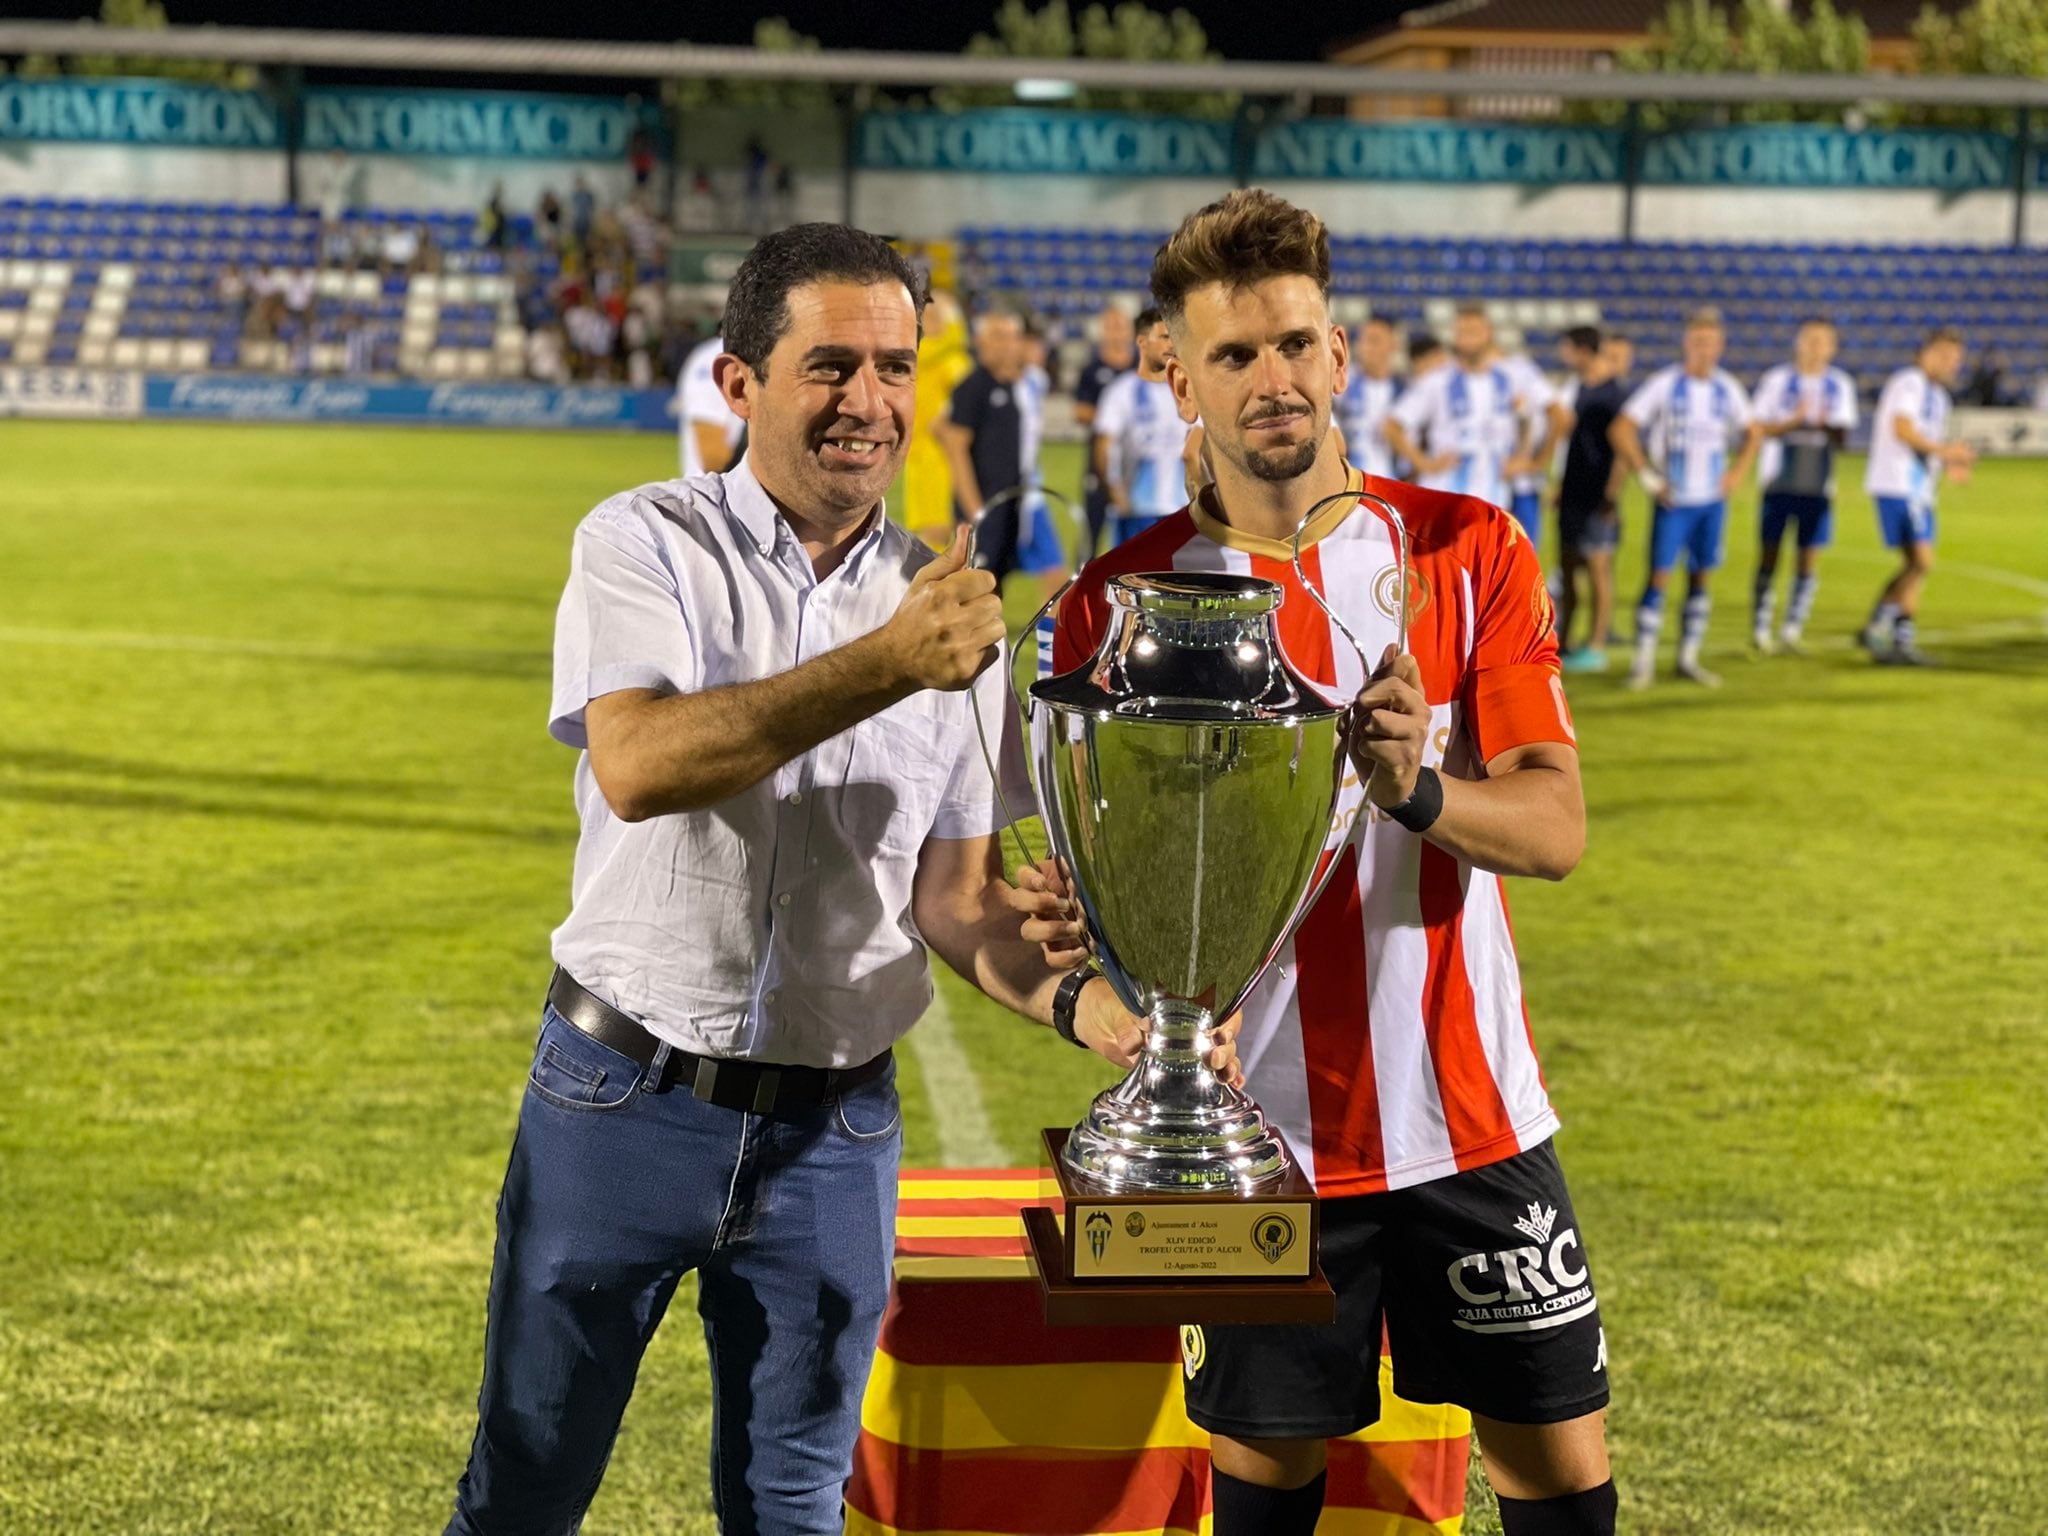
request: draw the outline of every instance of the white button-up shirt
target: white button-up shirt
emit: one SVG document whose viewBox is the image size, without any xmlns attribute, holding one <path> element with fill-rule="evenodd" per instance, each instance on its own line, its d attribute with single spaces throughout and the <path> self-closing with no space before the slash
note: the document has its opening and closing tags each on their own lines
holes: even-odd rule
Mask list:
<svg viewBox="0 0 2048 1536">
<path fill-rule="evenodd" d="M 969 712 L 974 699 L 1003 768 L 1009 808 L 1018 817 L 1034 812 L 1007 682 L 1007 652 L 967 692 L 922 691 L 828 740 L 720 805 L 626 824 L 611 813 L 583 752 L 574 779 L 581 824 L 570 915 L 553 936 L 553 959 L 581 983 L 674 1045 L 700 1054 L 835 1068 L 860 1064 L 890 1046 L 919 1018 L 933 996 L 925 949 L 910 912 L 914 876 L 925 839 L 983 836 L 1005 825 Z M 871 632 L 890 618 L 930 550 L 879 514 L 833 573 L 819 581 L 801 545 L 743 460 L 733 471 L 647 485 L 604 501 L 579 526 L 557 622 L 550 734 L 571 747 L 586 748 L 584 709 L 592 698 L 628 688 L 688 693 L 775 676 Z"/>
</svg>

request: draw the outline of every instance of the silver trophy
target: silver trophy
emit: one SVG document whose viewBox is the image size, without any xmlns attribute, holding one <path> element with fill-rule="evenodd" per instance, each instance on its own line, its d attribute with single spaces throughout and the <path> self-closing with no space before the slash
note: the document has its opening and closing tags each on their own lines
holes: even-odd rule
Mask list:
<svg viewBox="0 0 2048 1536">
<path fill-rule="evenodd" d="M 1339 847 L 1317 868 L 1335 833 L 1348 753 L 1348 701 L 1332 700 L 1290 664 L 1279 638 L 1280 584 L 1244 575 L 1168 572 L 1113 578 L 1105 587 L 1111 622 L 1094 655 L 1078 669 L 1036 682 L 1023 706 L 1038 807 L 1054 854 L 1086 921 L 1094 957 L 1125 1007 L 1151 1024 L 1141 1058 L 1123 1081 L 1099 1096 L 1056 1153 L 1065 1184 L 1105 1195 L 1257 1196 L 1295 1182 L 1285 1144 L 1247 1094 L 1221 1081 L 1207 1065 L 1214 1027 L 1238 1009 L 1337 868 Z M 1359 644 L 1300 570 L 1300 533 L 1331 500 L 1374 502 L 1392 526 L 1400 575 L 1396 613 L 1407 613 L 1407 539 L 1397 511 L 1378 497 L 1353 491 L 1316 503 L 1296 530 L 1295 566 L 1303 585 L 1357 650 Z"/>
</svg>

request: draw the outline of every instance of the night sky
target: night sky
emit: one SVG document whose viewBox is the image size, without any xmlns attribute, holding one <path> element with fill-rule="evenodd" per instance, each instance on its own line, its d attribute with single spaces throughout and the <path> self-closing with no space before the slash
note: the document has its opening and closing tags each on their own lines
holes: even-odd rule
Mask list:
<svg viewBox="0 0 2048 1536">
<path fill-rule="evenodd" d="M 989 30 L 999 0 L 969 0 L 963 4 L 847 5 L 784 0 L 765 0 L 759 8 L 697 3 L 660 13 L 653 7 L 569 7 L 508 1 L 487 7 L 450 0 L 351 0 L 345 11 L 349 30 L 524 36 L 741 44 L 750 43 L 755 16 L 781 14 L 797 29 L 830 46 L 956 52 L 978 31 Z M 1280 6 L 1195 0 L 1182 6 L 1202 21 L 1213 47 L 1232 60 L 1319 61 L 1328 45 L 1372 29 L 1415 5 L 1418 0 L 1356 0 L 1343 7 L 1308 3 Z M 261 0 L 165 0 L 171 22 L 277 27 L 301 26 L 307 8 Z M 14 19 L 68 20 L 97 14 L 97 6 L 76 0 L 12 0 L 5 10 Z M 1154 0 L 1154 9 L 1174 8 Z"/>
</svg>

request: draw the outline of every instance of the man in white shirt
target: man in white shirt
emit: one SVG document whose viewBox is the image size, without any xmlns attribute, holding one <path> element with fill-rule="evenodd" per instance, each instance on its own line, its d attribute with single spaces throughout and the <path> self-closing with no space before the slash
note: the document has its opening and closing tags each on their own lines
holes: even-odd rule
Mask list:
<svg viewBox="0 0 2048 1536">
<path fill-rule="evenodd" d="M 1699 659 L 1711 611 L 1709 579 L 1722 560 L 1727 500 L 1746 477 L 1756 451 L 1749 398 L 1738 381 L 1718 365 L 1727 340 L 1719 311 L 1708 307 L 1689 317 L 1682 343 L 1683 362 L 1658 371 L 1632 394 L 1611 427 L 1611 440 L 1624 467 L 1641 481 L 1654 503 L 1650 577 L 1636 615 L 1635 655 L 1628 681 L 1631 688 L 1642 689 L 1652 682 L 1666 586 L 1681 554 L 1687 559 L 1689 588 L 1683 611 L 1677 675 L 1704 686 L 1717 687 L 1720 681 Z"/>
<path fill-rule="evenodd" d="M 1470 304 L 1460 307 L 1452 329 L 1452 363 L 1414 380 L 1393 406 L 1384 428 L 1394 456 L 1411 463 L 1423 487 L 1469 495 L 1507 510 L 1510 503 L 1509 475 L 1528 472 L 1528 430 L 1523 401 L 1531 386 L 1523 371 L 1509 366 L 1496 349 L 1493 325 L 1482 305 Z"/>
<path fill-rule="evenodd" d="M 1187 476 L 1184 452 L 1194 423 L 1183 418 L 1165 375 L 1172 344 L 1164 318 L 1155 307 L 1140 313 L 1135 325 L 1138 367 L 1117 377 L 1102 393 L 1093 424 L 1093 459 L 1110 507 L 1110 543 L 1113 548 L 1185 505 Z"/>
<path fill-rule="evenodd" d="M 1369 476 L 1392 477 L 1393 453 L 1383 430 L 1401 385 L 1394 368 L 1399 339 L 1391 318 L 1374 314 L 1356 329 L 1347 387 L 1334 403 L 1333 413 L 1345 459 Z"/>
<path fill-rule="evenodd" d="M 733 411 L 718 386 L 713 365 L 724 350 L 723 337 L 715 335 L 689 351 L 678 379 L 676 402 L 679 427 L 681 471 L 684 478 L 729 469 L 739 456 L 746 425 Z"/>
<path fill-rule="evenodd" d="M 1797 653 L 1817 592 L 1817 556 L 1832 540 L 1835 456 L 1857 424 L 1856 385 L 1848 373 L 1831 365 L 1839 344 L 1835 327 L 1825 318 L 1803 322 L 1796 335 L 1794 362 L 1769 369 L 1759 381 L 1753 401 L 1759 440 L 1758 477 L 1762 491 L 1759 556 L 1754 585 L 1752 648 L 1766 656 L 1778 645 Z M 1798 564 L 1783 626 L 1774 641 L 1775 572 L 1787 527 L 1797 527 Z"/>
<path fill-rule="evenodd" d="M 1865 484 L 1875 503 L 1882 537 L 1888 547 L 1901 551 L 1903 565 L 1882 590 L 1859 639 L 1874 660 L 1892 664 L 1927 665 L 1930 660 L 1917 648 L 1915 630 L 1919 597 L 1933 560 L 1936 492 L 1942 477 L 1965 481 L 1976 456 L 1967 444 L 1946 440 L 1953 386 L 1963 364 L 1964 345 L 1959 331 L 1945 327 L 1932 332 L 1923 343 L 1915 365 L 1895 373 L 1885 384 L 1876 406 Z"/>
<path fill-rule="evenodd" d="M 965 530 L 937 557 L 886 516 L 882 497 L 901 466 L 912 423 L 922 280 L 884 240 L 843 226 L 810 224 L 766 236 L 738 267 L 727 306 L 717 383 L 750 430 L 750 453 L 732 472 L 647 485 L 603 502 L 578 528 L 558 620 L 550 734 L 581 752 L 574 780 L 580 826 L 570 914 L 554 935 L 551 982 L 500 1202 L 477 1428 L 449 1536 L 574 1531 L 599 1486 L 642 1354 L 683 1274 L 694 1270 L 712 1367 L 714 1509 L 724 1532 L 838 1533 L 864 1387 L 889 1286 L 900 1135 L 891 1048 L 931 1001 L 927 946 L 992 997 L 1123 1063 L 1133 1061 L 1142 1031 L 1100 979 L 1073 988 L 1018 931 L 997 843 L 1006 819 L 977 745 L 972 710 L 997 733 L 1009 806 L 1029 803 L 1004 676 L 1003 618 L 991 575 L 966 567 Z M 1228 1046 L 1211 1066 L 1236 1076 Z"/>
</svg>

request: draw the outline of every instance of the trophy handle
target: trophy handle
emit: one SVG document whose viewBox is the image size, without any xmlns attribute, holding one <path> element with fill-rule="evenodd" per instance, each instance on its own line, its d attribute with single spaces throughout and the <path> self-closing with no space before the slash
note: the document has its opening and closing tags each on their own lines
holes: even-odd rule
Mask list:
<svg viewBox="0 0 2048 1536">
<path fill-rule="evenodd" d="M 980 748 L 995 794 L 1022 865 L 1036 866 L 1009 806 L 973 685 L 966 690 L 969 711 L 973 719 Z M 1035 493 L 1061 506 L 1070 524 L 1079 516 L 1071 500 L 1058 492 L 1042 486 L 1019 485 L 1004 491 L 984 504 L 983 517 L 991 507 Z M 1079 575 L 1078 566 L 1036 611 L 1019 636 L 1036 635 L 1041 622 L 1073 586 Z M 1014 685 L 1014 653 L 1004 669 L 1004 688 L 1013 710 L 1022 716 L 1028 728 L 1033 709 L 1028 694 L 1020 698 Z M 971 567 L 976 557 L 980 526 L 979 518 L 970 524 L 968 563 Z M 1038 787 L 1033 777 L 1029 750 L 1024 753 L 1025 772 L 1036 797 Z M 1082 529 L 1086 528 L 1085 517 L 1079 518 Z"/>
<path fill-rule="evenodd" d="M 1374 668 L 1360 640 L 1308 578 L 1301 562 L 1301 538 L 1318 513 L 1333 502 L 1348 500 L 1373 502 L 1384 514 L 1394 531 L 1397 575 L 1396 616 L 1398 652 L 1408 651 L 1409 573 L 1409 540 L 1403 517 L 1389 501 L 1369 491 L 1346 491 L 1317 500 L 1298 522 L 1292 541 L 1292 562 L 1298 581 L 1359 656 L 1362 677 L 1370 678 Z M 1267 961 L 1269 965 L 1325 891 L 1341 861 L 1341 855 L 1352 839 L 1347 829 L 1282 930 Z M 1338 835 L 1341 820 L 1339 805 L 1333 802 L 1330 832 L 1325 840 Z M 1340 752 L 1348 752 L 1348 731 L 1340 730 Z"/>
</svg>

